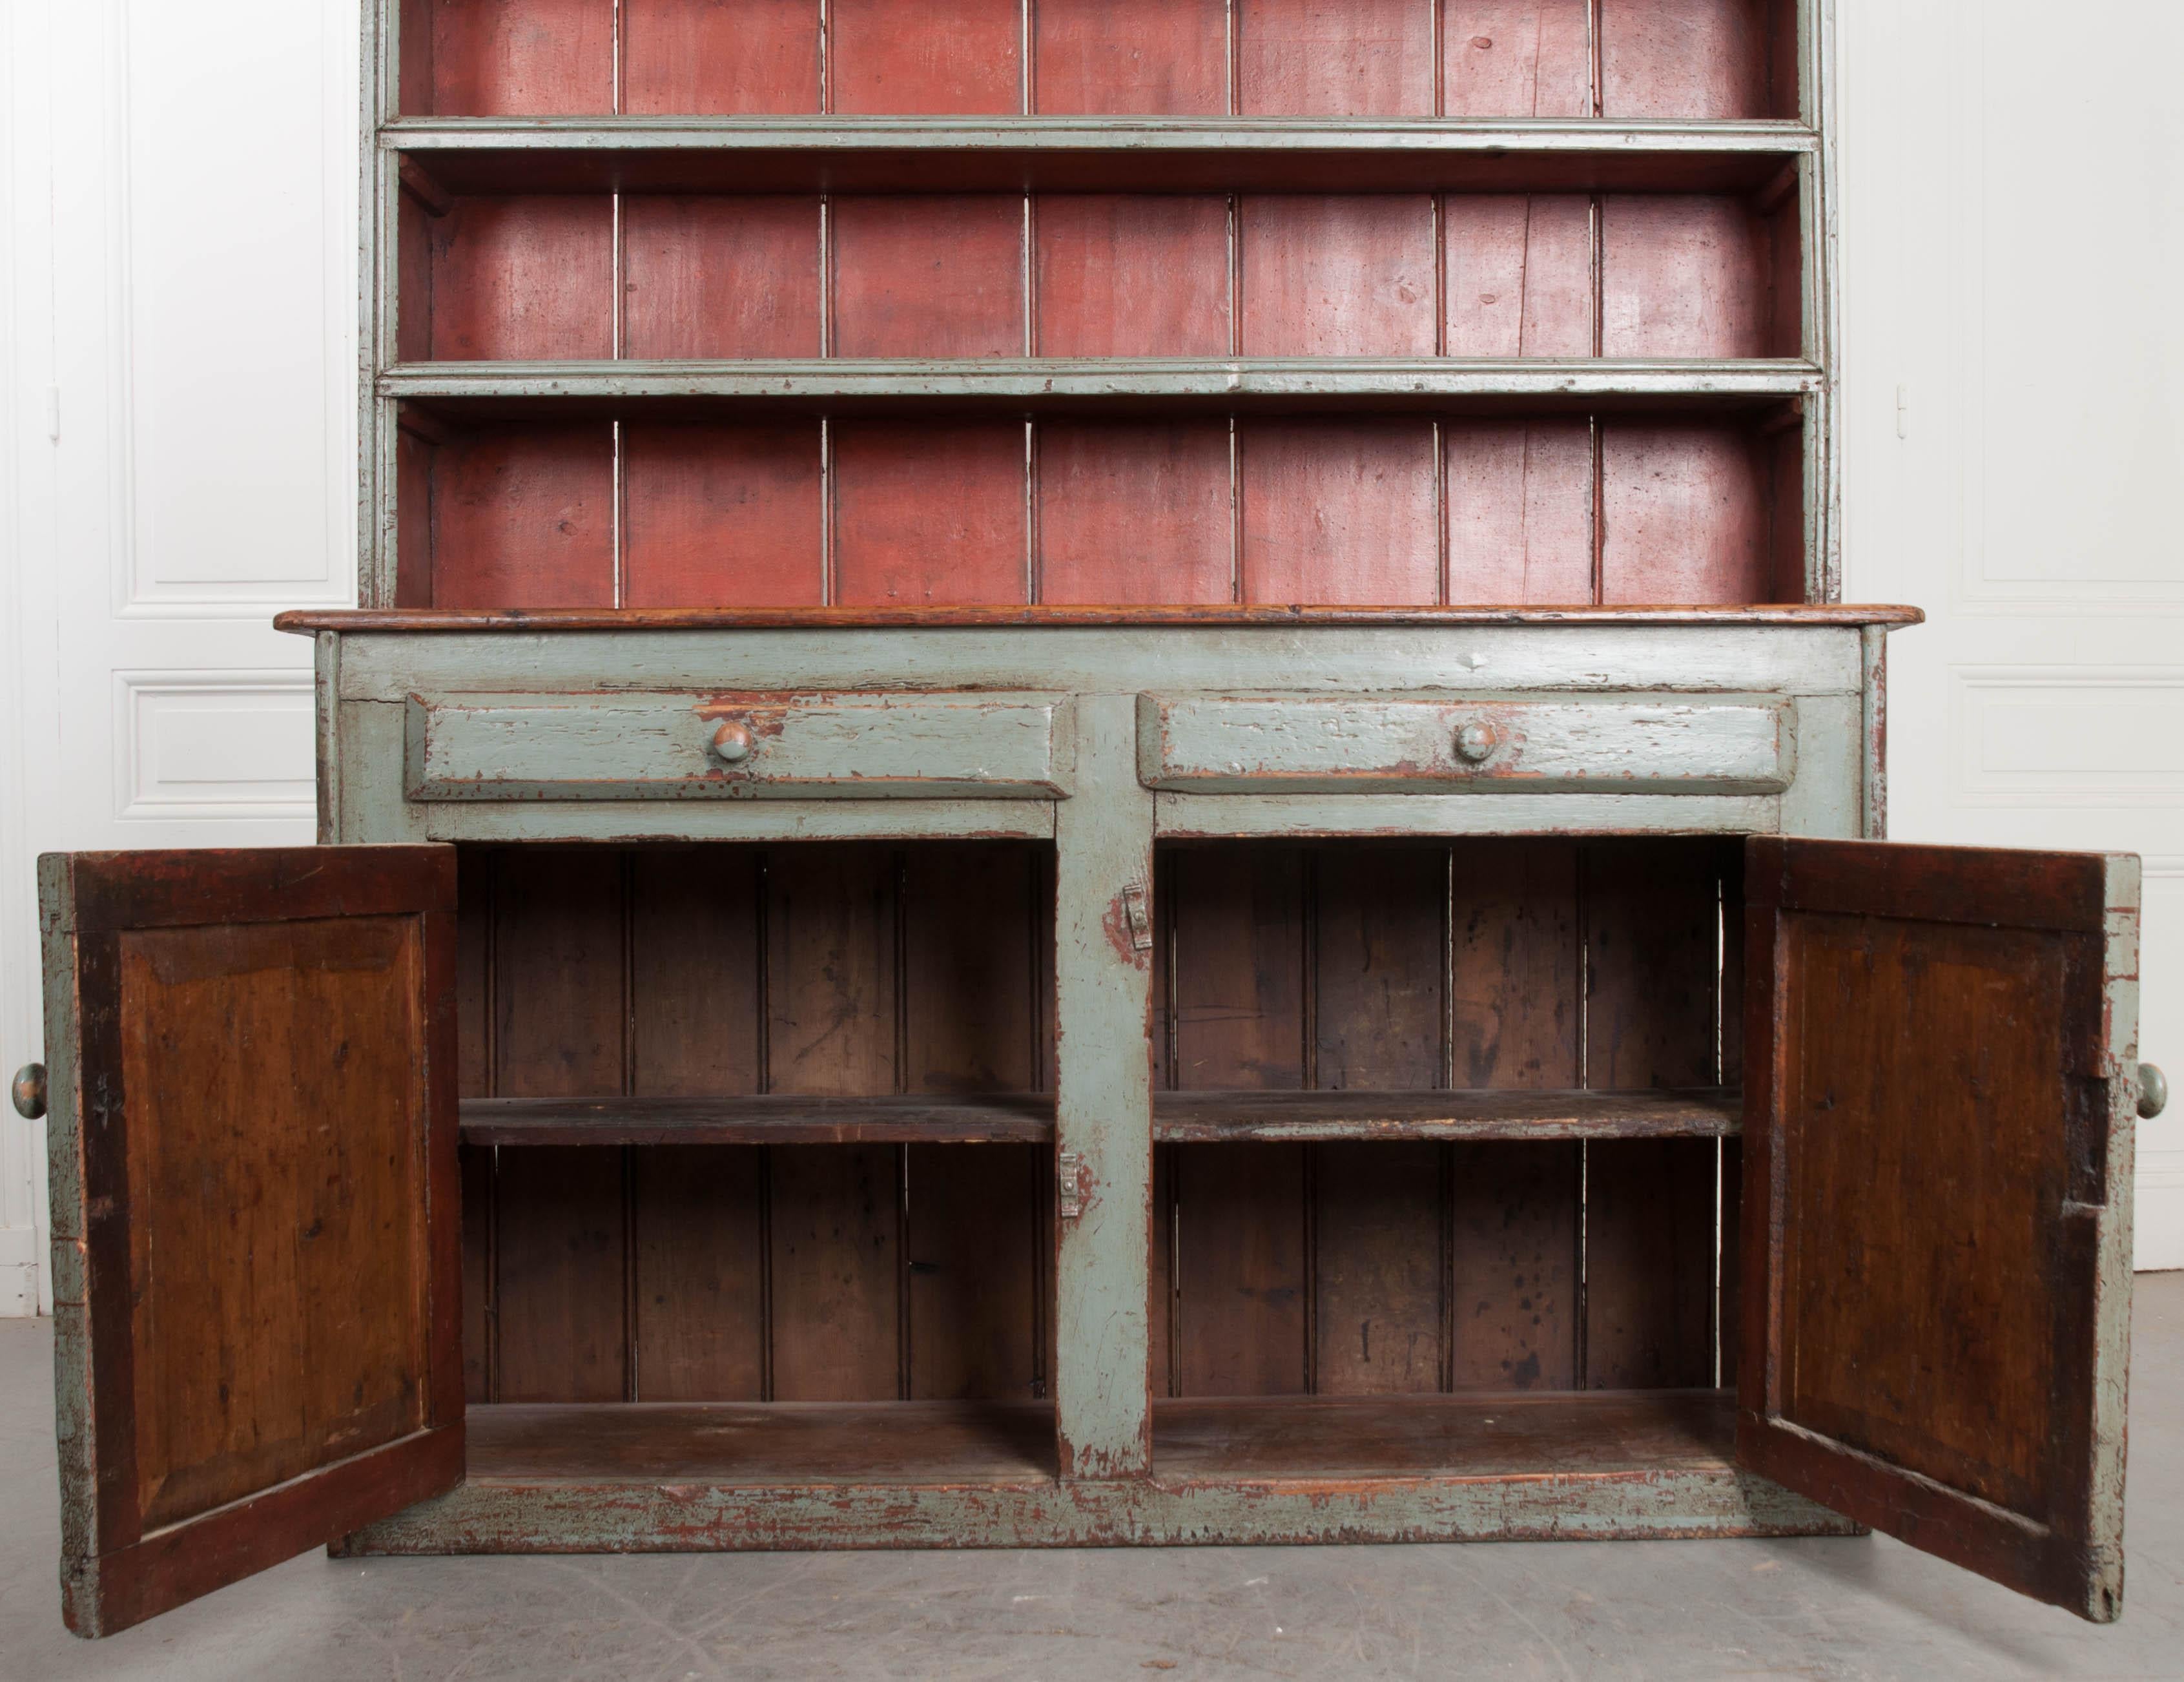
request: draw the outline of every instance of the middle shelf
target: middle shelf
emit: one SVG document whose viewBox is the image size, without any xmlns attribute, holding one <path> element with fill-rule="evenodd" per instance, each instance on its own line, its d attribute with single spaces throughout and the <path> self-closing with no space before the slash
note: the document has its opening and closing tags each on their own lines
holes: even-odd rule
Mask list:
<svg viewBox="0 0 2184 1682">
<path fill-rule="evenodd" d="M 1352 357 L 1155 359 L 1094 357 L 909 359 L 841 358 L 705 360 L 434 361 L 398 364 L 379 377 L 382 397 L 460 405 L 479 416 L 555 415 L 758 404 L 879 413 L 941 403 L 951 408 L 998 407 L 1010 413 L 1178 405 L 1274 411 L 1361 408 L 1379 411 L 1618 406 L 1749 406 L 1811 395 L 1823 388 L 1819 365 L 1793 358 L 1408 358 Z"/>
<path fill-rule="evenodd" d="M 1519 1140 L 1734 1137 L 1741 1132 L 1741 1094 L 1733 1087 L 1650 1091 L 1163 1092 L 1155 1094 L 1153 1137 L 1160 1143 Z M 462 1140 L 477 1146 L 1051 1143 L 1055 1136 L 1054 1099 L 1046 1094 L 1000 1093 L 961 1097 L 894 1095 L 851 1098 L 779 1095 L 710 1098 L 473 1098 L 460 1104 Z"/>
</svg>

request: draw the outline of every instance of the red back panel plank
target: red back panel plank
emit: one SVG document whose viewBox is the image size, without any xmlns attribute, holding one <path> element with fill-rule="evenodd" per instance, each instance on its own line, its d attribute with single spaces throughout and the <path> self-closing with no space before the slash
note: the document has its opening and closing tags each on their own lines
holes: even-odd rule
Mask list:
<svg viewBox="0 0 2184 1682">
<path fill-rule="evenodd" d="M 820 355 L 820 209 L 817 200 L 805 196 L 701 197 L 630 195 L 622 201 L 625 355 L 636 359 L 799 358 Z"/>
<path fill-rule="evenodd" d="M 1766 223 L 1733 197 L 1683 195 L 1608 195 L 1602 202 L 1602 353 L 1613 358 L 1746 358 L 1777 354 L 1773 322 L 1772 240 Z"/>
<path fill-rule="evenodd" d="M 1588 0 L 1443 0 L 1444 114 L 1463 118 L 1588 117 L 1593 114 L 1591 42 Z"/>
<path fill-rule="evenodd" d="M 968 197 L 844 198 L 833 204 L 833 353 L 847 357 L 960 357 L 1022 355 L 1024 349 L 1024 203 L 1011 194 Z"/>
<path fill-rule="evenodd" d="M 1587 1145 L 1587 1244 L 1586 1383 L 1592 1389 L 1680 1389 L 1711 1386 L 1713 1381 L 1712 1338 L 1717 1247 L 1717 1143 L 1711 1139 L 1596 1140 Z"/>
<path fill-rule="evenodd" d="M 633 606 L 733 606 L 817 605 L 823 601 L 821 432 L 819 422 L 809 418 L 766 424 L 627 422 L 622 429 L 626 604 Z"/>
<path fill-rule="evenodd" d="M 1766 479 L 1748 433 L 1738 428 L 1697 422 L 1607 420 L 1602 422 L 1602 600 L 1608 603 L 1752 603 L 1772 597 Z"/>
<path fill-rule="evenodd" d="M 849 606 L 1022 602 L 1027 600 L 1026 442 L 1022 424 L 979 422 L 845 424 L 833 429 L 833 511 L 836 601 Z"/>
<path fill-rule="evenodd" d="M 1313 1146 L 1313 1389 L 1321 1394 L 1431 1392 L 1441 1386 L 1444 1303 L 1441 1149 L 1433 1144 L 1374 1143 Z M 1441 847 L 1325 846 L 1315 852 L 1312 874 L 1313 1072 L 1320 1089 L 1417 1090 L 1443 1085 L 1445 1020 L 1443 944 L 1450 854 Z"/>
<path fill-rule="evenodd" d="M 883 1147 L 788 1147 L 772 1150 L 772 1259 L 774 1395 L 783 1400 L 891 1400 L 900 1393 L 900 1150 Z M 772 1091 L 847 1096 L 898 1090 L 896 865 L 885 849 L 826 845 L 777 848 L 770 854 L 767 915 L 767 1037 Z"/>
<path fill-rule="evenodd" d="M 614 354 L 612 208 L 604 198 L 541 195 L 455 200 L 449 214 L 428 223 L 433 251 L 432 355 L 439 360 L 604 359 Z"/>
<path fill-rule="evenodd" d="M 1239 110 L 1248 115 L 1401 116 L 1435 114 L 1434 8 L 1421 0 L 1237 0 Z"/>
<path fill-rule="evenodd" d="M 664 1148 L 632 1151 L 634 1394 L 638 1401 L 757 1400 L 762 1398 L 765 1335 L 760 1201 L 764 1152 L 749 1148 Z M 632 1091 L 644 1097 L 755 1093 L 760 1078 L 757 854 L 748 847 L 638 849 L 630 856 L 630 1046 Z"/>
<path fill-rule="evenodd" d="M 1613 119 L 1756 119 L 1774 115 L 1766 13 L 1768 0 L 1598 0 L 1603 115 Z"/>
<path fill-rule="evenodd" d="M 622 109 L 630 114 L 722 115 L 813 113 L 820 109 L 820 20 L 817 0 L 620 0 Z"/>
<path fill-rule="evenodd" d="M 1181 1393 L 1201 1395 L 1295 1394 L 1306 1390 L 1306 1148 L 1294 1145 L 1223 1145 L 1179 1148 L 1176 1160 L 1180 1243 L 1176 1259 L 1180 1293 Z M 1296 1089 L 1305 1084 L 1304 852 L 1298 848 L 1268 847 L 1179 851 L 1175 863 L 1178 1080 L 1185 1089 Z"/>
<path fill-rule="evenodd" d="M 1287 196 L 1249 196 L 1240 204 L 1242 352 L 1250 356 L 1432 356 L 1437 345 L 1434 204 L 1424 195 Z"/>
<path fill-rule="evenodd" d="M 1591 424 L 1583 419 L 1531 421 L 1456 421 L 1444 424 L 1448 536 L 1448 598 L 1455 602 L 1587 604 L 1594 598 L 1594 461 Z"/>
<path fill-rule="evenodd" d="M 1205 1396 L 1291 1394 L 1308 1390 L 1306 1332 L 1306 1146 L 1256 1143 L 1178 1147 L 1176 1153 L 1179 1215 L 1180 1394 Z"/>
<path fill-rule="evenodd" d="M 1709 1086 L 1718 1081 L 1724 880 L 1736 867 L 1730 847 L 1703 841 L 1603 844 L 1589 849 L 1584 888 L 1590 967 L 1587 1081 L 1595 1090 Z M 1592 1388 L 1674 1388 L 1713 1383 L 1713 1300 L 1715 1273 L 1717 1148 L 1712 1140 L 1599 1142 L 1588 1146 L 1588 1382 Z"/>
<path fill-rule="evenodd" d="M 1123 423 L 1050 422 L 1037 430 L 1039 600 L 1050 604 L 1160 604 L 1228 602 L 1234 598 L 1230 433 L 1226 422 Z"/>
<path fill-rule="evenodd" d="M 829 22 L 828 60 L 833 110 L 845 114 L 1005 114 L 1022 111 L 1022 8 L 1021 0 L 928 0 L 912 8 L 897 0 L 833 0 Z"/>
<path fill-rule="evenodd" d="M 1568 841 L 1485 840 L 1457 843 L 1451 859 L 1451 1060 L 1456 1087 L 1477 1089 L 1568 1089 L 1579 1085 L 1580 954 L 1579 848 Z M 1451 1148 L 1452 1386 L 1456 1390 L 1563 1389 L 1574 1383 L 1580 1209 L 1578 1146 L 1479 1144 Z"/>
<path fill-rule="evenodd" d="M 443 607 L 605 607 L 614 602 L 613 440 L 608 423 L 499 427 L 452 439 L 435 450 L 432 497 L 433 606 Z"/>
<path fill-rule="evenodd" d="M 1034 1003 L 1045 983 L 1036 930 L 1045 878 L 1030 851 L 1011 843 L 916 847 L 905 854 L 904 978 L 905 1079 L 908 1090 L 933 1092 L 1028 1091 L 1040 1086 L 1042 1014 Z M 1037 1250 L 1051 1241 L 1038 1226 L 1036 1190 L 1043 1152 L 1017 1146 L 916 1146 L 907 1151 L 906 1231 L 912 1396 L 922 1398 L 1026 1398 L 1036 1394 L 1042 1315 L 1034 1299 Z"/>
<path fill-rule="evenodd" d="M 1445 200 L 1447 355 L 1475 357 L 1586 356 L 1595 352 L 1592 201 L 1588 196 L 1449 194 Z"/>
<path fill-rule="evenodd" d="M 789 1401 L 888 1400 L 900 1397 L 903 1385 L 900 1335 L 901 1148 L 892 1146 L 793 1146 L 771 1148 L 771 1263 L 774 1399 Z"/>
<path fill-rule="evenodd" d="M 1253 422 L 1240 427 L 1243 599 L 1256 602 L 1429 604 L 1440 599 L 1434 429 L 1424 422 Z"/>
<path fill-rule="evenodd" d="M 608 114 L 615 109 L 614 66 L 615 0 L 444 0 L 432 8 L 432 110 L 441 115 L 500 116 Z"/>
<path fill-rule="evenodd" d="M 498 1400 L 621 1400 L 627 1393 L 623 1198 L 620 1153 L 571 1148 L 500 1152 L 497 1190 L 499 1352 Z M 494 961 L 495 1092 L 508 1098 L 616 1094 L 625 1090 L 624 910 L 621 855 L 604 849 L 525 849 L 499 852 Z"/>
<path fill-rule="evenodd" d="M 1044 115 L 1222 115 L 1228 110 L 1228 0 L 1041 0 L 1034 8 L 1033 109 Z"/>
<path fill-rule="evenodd" d="M 1225 356 L 1230 349 L 1228 201 L 1217 196 L 1045 195 L 1035 199 L 1036 302 L 1035 352 L 1043 356 Z"/>
</svg>

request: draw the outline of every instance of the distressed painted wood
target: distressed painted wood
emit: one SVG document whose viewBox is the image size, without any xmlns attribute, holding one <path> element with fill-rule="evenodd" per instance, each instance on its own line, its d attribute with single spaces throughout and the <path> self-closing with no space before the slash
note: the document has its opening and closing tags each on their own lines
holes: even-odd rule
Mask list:
<svg viewBox="0 0 2184 1682">
<path fill-rule="evenodd" d="M 1151 1467 L 1146 1272 L 1151 1198 L 1152 796 L 1135 777 L 1135 703 L 1130 695 L 1098 694 L 1077 698 L 1078 796 L 1061 805 L 1057 817 L 1055 955 L 1058 1214 L 1056 1394 L 1061 1472 L 1066 1483 L 1145 1478 Z"/>
<path fill-rule="evenodd" d="M 1795 771 L 1795 729 L 1791 711 L 1782 705 L 1590 700 L 1571 703 L 1453 699 L 1327 700 L 1308 696 L 1250 696 L 1148 695 L 1139 697 L 1140 774 L 1149 787 L 1184 793 L 1505 791 L 1682 789 L 1713 793 L 1774 793 L 1789 785 Z"/>
<path fill-rule="evenodd" d="M 1549 358 L 1436 360 L 1334 354 L 1306 359 L 1258 355 L 1233 359 L 1028 358 L 996 353 L 952 360 L 855 357 L 808 360 L 428 363 L 392 366 L 377 379 L 376 394 L 387 400 L 490 405 L 493 414 L 567 412 L 571 403 L 823 405 L 834 412 L 896 411 L 920 401 L 989 405 L 1007 412 L 1149 405 L 1227 411 L 1290 408 L 1308 400 L 1315 408 L 1425 411 L 1475 403 L 1664 406 L 1705 400 L 1750 404 L 1809 396 L 1822 388 L 1819 366 L 1794 358 L 1684 362 Z"/>
<path fill-rule="evenodd" d="M 1606 122 L 1412 119 L 1397 124 L 1368 118 L 1217 120 L 1132 115 L 1104 121 L 957 116 L 876 117 L 845 115 L 767 123 L 632 116 L 618 120 L 518 117 L 485 122 L 404 115 L 382 124 L 377 142 L 388 154 L 413 157 L 449 192 L 598 191 L 619 180 L 627 191 L 1394 191 L 1759 190 L 1788 162 L 1819 153 L 1821 137 L 1808 128 L 1771 122 Z"/>
<path fill-rule="evenodd" d="M 866 798 L 1062 797 L 1069 792 L 1071 746 L 1066 704 L 1056 696 L 831 694 L 790 696 L 717 692 L 710 695 L 475 696 L 410 701 L 407 725 L 410 797 L 414 800 Z"/>
<path fill-rule="evenodd" d="M 1455 1091 L 1172 1092 L 1155 1095 L 1153 1136 L 1162 1143 L 1194 1143 L 1430 1140 L 1529 1140 L 1665 1137 L 1710 1137 L 1736 1134 L 1741 1127 L 1740 1094 L 1728 1089 L 1676 1092 Z"/>
<path fill-rule="evenodd" d="M 2128 858 L 1754 838 L 1747 852 L 1745 1288 L 1738 1452 L 1741 1461 L 1915 1545 L 2098 1623 L 2120 1614 L 2132 1141 L 2135 1134 L 2139 863 Z"/>
<path fill-rule="evenodd" d="M 51 854 L 39 865 L 47 1014 L 64 1618 L 79 1635 L 109 1635 L 458 1483 L 464 1463 L 453 993 L 454 857 L 443 848 L 270 849 L 246 852 Z"/>
<path fill-rule="evenodd" d="M 464 1143 L 481 1146 L 863 1143 L 1050 1143 L 1056 1132 L 1051 1095 L 1006 1092 L 954 1100 L 915 1094 L 827 1097 L 772 1094 L 764 1096 L 571 1098 L 485 1098 L 464 1099 L 460 1112 Z"/>
</svg>

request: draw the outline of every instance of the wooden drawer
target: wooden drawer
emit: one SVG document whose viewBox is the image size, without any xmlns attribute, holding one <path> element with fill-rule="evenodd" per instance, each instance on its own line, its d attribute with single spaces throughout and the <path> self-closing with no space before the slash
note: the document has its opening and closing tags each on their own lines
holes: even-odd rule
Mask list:
<svg viewBox="0 0 2184 1682">
<path fill-rule="evenodd" d="M 1141 780 L 1150 788 L 1206 793 L 1594 791 L 1769 794 L 1786 790 L 1795 773 L 1795 720 L 1791 703 L 1779 699 L 1574 698 L 1547 700 L 1357 697 L 1141 695 L 1139 748 Z"/>
<path fill-rule="evenodd" d="M 944 797 L 1057 798 L 1067 796 L 1072 753 L 1066 698 L 1050 695 L 977 693 L 739 695 L 681 693 L 410 696 L 408 704 L 404 757 L 407 796 L 418 801 Z"/>
</svg>

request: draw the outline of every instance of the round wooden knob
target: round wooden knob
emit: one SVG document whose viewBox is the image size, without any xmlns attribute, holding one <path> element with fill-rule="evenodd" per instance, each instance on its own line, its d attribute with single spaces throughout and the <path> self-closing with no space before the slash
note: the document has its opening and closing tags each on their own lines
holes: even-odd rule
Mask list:
<svg viewBox="0 0 2184 1682">
<path fill-rule="evenodd" d="M 36 1120 L 45 1115 L 47 1109 L 47 1073 L 44 1065 L 34 1063 L 25 1065 L 16 1072 L 12 1083 L 11 1096 L 14 1109 L 25 1119 Z"/>
<path fill-rule="evenodd" d="M 2142 1063 L 2138 1070 L 2139 1092 L 2137 1115 L 2143 1119 L 2153 1119 L 2161 1115 L 2167 1106 L 2169 1093 L 2165 1075 L 2157 1065 Z"/>
<path fill-rule="evenodd" d="M 754 752 L 755 742 L 752 731 L 747 725 L 732 720 L 721 723 L 712 739 L 712 751 L 724 763 L 735 764 L 747 760 Z"/>
<path fill-rule="evenodd" d="M 1454 737 L 1455 752 L 1460 758 L 1471 764 L 1481 763 L 1490 756 L 1499 741 L 1498 733 L 1491 724 L 1482 721 L 1475 721 L 1460 727 Z"/>
</svg>

